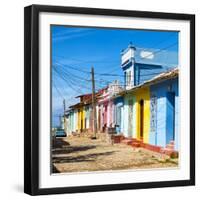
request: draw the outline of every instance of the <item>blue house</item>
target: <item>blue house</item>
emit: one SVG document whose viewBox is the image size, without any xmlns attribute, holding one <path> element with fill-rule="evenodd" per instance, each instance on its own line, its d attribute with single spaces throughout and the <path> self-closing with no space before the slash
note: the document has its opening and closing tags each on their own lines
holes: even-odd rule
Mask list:
<svg viewBox="0 0 200 200">
<path fill-rule="evenodd" d="M 142 63 L 141 59 L 137 59 L 137 51 L 135 47 L 130 44 L 126 50 L 122 51 L 121 62 L 121 67 L 124 73 L 125 91 L 122 93 L 124 98 L 123 101 L 123 135 L 128 138 L 135 138 L 147 144 L 160 147 L 164 150 L 173 150 L 178 151 L 178 140 L 179 110 L 178 75 L 178 69 L 176 68 L 166 71 L 165 67 L 161 65 L 155 64 L 152 61 L 148 63 L 146 62 Z"/>
<path fill-rule="evenodd" d="M 123 118 L 124 120 L 124 100 L 123 96 L 119 96 L 115 97 L 113 101 L 115 106 L 114 115 L 115 121 L 116 131 L 118 134 L 123 133 L 124 122 Z"/>
<path fill-rule="evenodd" d="M 123 132 L 125 137 L 131 138 L 135 138 L 139 135 L 138 130 L 138 125 L 137 123 L 138 119 L 137 119 L 139 114 L 136 114 L 139 109 L 137 105 L 141 102 L 144 102 L 144 111 L 149 110 L 150 93 L 148 88 L 142 92 L 142 90 L 136 94 L 130 91 L 140 85 L 153 78 L 167 69 L 161 65 L 153 64 L 153 59 L 147 63 L 146 59 L 141 58 L 140 52 L 131 44 L 126 49 L 121 52 L 121 67 L 123 71 L 124 75 L 124 87 L 125 91 L 124 98 L 124 110 L 123 108 L 124 115 Z M 145 112 L 144 121 L 146 123 L 146 121 L 150 121 L 149 112 Z M 145 131 L 148 132 L 150 128 L 146 128 Z M 152 56 L 150 52 L 146 56 Z"/>
<path fill-rule="evenodd" d="M 153 53 L 152 52 L 148 52 L 148 54 L 146 56 L 142 57 L 138 53 L 137 49 L 131 44 L 130 44 L 127 49 L 123 50 L 121 53 L 121 67 L 123 71 L 124 75 L 124 86 L 126 90 L 130 89 L 135 86 L 139 85 L 146 81 L 151 79 L 157 75 L 167 70 L 166 69 L 164 66 L 156 64 L 153 64 L 153 59 L 151 59 L 151 62 L 146 62 L 146 59 L 144 59 L 153 55 Z"/>
<path fill-rule="evenodd" d="M 170 145 L 176 150 L 178 150 L 178 135 L 179 113 L 179 103 L 178 80 L 178 75 L 174 76 L 174 77 L 167 80 L 161 81 L 150 86 L 150 116 L 151 114 L 150 120 L 150 130 L 149 143 L 153 145 L 164 147 L 170 147 Z"/>
</svg>

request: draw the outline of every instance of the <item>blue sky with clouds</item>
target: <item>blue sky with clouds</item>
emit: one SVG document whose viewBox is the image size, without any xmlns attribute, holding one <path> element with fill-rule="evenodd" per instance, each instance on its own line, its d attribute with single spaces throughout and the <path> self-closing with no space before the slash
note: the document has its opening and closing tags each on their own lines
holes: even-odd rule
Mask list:
<svg viewBox="0 0 200 200">
<path fill-rule="evenodd" d="M 131 41 L 137 50 L 136 57 L 138 62 L 144 62 L 161 64 L 167 67 L 165 68 L 173 67 L 178 65 L 178 32 L 140 30 L 110 29 L 100 28 L 78 27 L 56 26 L 51 26 L 52 40 L 52 107 L 53 125 L 59 125 L 59 115 L 63 113 L 63 98 L 66 99 L 66 108 L 79 100 L 74 97 L 83 93 L 87 93 L 91 92 L 90 72 L 92 65 L 95 69 L 96 89 L 100 89 L 113 80 L 117 79 L 123 82 L 123 74 L 120 65 L 120 52 L 127 47 Z M 103 77 L 102 73 L 111 74 Z M 151 55 L 146 57 L 149 53 Z"/>
</svg>

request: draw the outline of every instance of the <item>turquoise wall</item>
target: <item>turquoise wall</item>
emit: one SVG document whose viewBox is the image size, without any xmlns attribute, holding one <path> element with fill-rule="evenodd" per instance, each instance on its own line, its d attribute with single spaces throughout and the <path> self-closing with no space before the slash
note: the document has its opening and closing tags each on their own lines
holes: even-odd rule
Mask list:
<svg viewBox="0 0 200 200">
<path fill-rule="evenodd" d="M 115 105 L 114 112 L 114 117 L 115 125 L 117 125 L 116 130 L 118 134 L 119 134 L 123 133 L 124 127 L 124 119 L 123 121 L 124 117 L 124 98 L 121 96 L 117 97 L 114 100 L 114 107 Z"/>
<path fill-rule="evenodd" d="M 174 125 L 174 135 L 175 149 L 178 150 L 178 133 L 179 121 L 179 117 L 178 113 L 179 113 L 178 82 L 178 78 L 176 78 L 176 79 L 163 81 L 163 82 L 155 84 L 151 86 L 150 87 L 150 94 L 151 98 L 150 109 L 151 109 L 150 113 L 151 117 L 150 128 L 150 132 L 149 143 L 151 144 L 160 146 L 165 147 L 169 141 L 170 135 L 172 131 L 173 128 L 171 122 L 171 109 L 169 100 L 167 97 L 168 92 L 173 92 L 175 95 L 174 120 L 175 118 Z M 154 112 L 152 109 L 152 104 L 153 98 L 156 98 L 156 102 L 154 108 L 155 110 L 156 108 L 156 116 L 153 116 Z"/>
<path fill-rule="evenodd" d="M 133 94 L 126 94 L 124 97 L 124 106 L 123 113 L 124 111 L 123 117 L 124 115 L 123 121 L 124 125 L 123 129 L 124 135 L 125 137 L 129 137 L 136 138 L 136 122 L 135 115 L 136 111 L 135 108 L 136 110 L 135 103 L 135 98 Z M 132 112 L 133 114 L 132 118 L 132 122 L 129 121 L 128 114 L 129 110 L 129 106 L 128 104 L 129 100 L 132 100 L 133 102 Z M 130 123 L 132 123 L 132 131 L 133 129 L 131 136 L 128 130 L 129 124 Z"/>
</svg>

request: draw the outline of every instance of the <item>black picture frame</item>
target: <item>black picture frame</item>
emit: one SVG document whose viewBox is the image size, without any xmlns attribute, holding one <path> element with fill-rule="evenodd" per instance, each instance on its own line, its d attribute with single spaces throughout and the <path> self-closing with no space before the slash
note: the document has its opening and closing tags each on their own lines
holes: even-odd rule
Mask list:
<svg viewBox="0 0 200 200">
<path fill-rule="evenodd" d="M 24 192 L 31 195 L 39 195 L 54 194 L 67 193 L 90 192 L 133 189 L 154 188 L 195 185 L 195 15 L 187 14 L 164 13 L 158 12 L 151 12 L 119 10 L 73 7 L 38 5 L 32 5 L 24 8 L 24 14 Z M 187 20 L 190 24 L 190 179 L 186 180 L 168 181 L 141 183 L 114 184 L 73 187 L 51 188 L 39 188 L 39 85 L 40 87 L 39 78 L 39 12 L 62 13 L 87 14 L 93 15 L 116 16 L 137 17 L 142 18 L 146 18 L 180 20 Z"/>
</svg>

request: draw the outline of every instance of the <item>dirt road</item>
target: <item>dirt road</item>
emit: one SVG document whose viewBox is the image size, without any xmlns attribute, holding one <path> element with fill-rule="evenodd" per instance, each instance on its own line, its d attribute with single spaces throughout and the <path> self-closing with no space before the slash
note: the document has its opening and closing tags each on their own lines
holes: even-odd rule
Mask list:
<svg viewBox="0 0 200 200">
<path fill-rule="evenodd" d="M 153 168 L 159 168 L 178 167 L 178 159 L 171 159 L 167 156 L 152 152 L 142 148 L 134 148 L 125 144 L 117 144 L 111 145 L 101 141 L 100 139 L 93 140 L 89 138 L 81 137 L 74 137 L 70 138 L 57 138 L 54 146 L 52 150 L 53 170 L 54 173 L 63 172 L 80 172 L 112 170 L 136 169 Z"/>
</svg>

